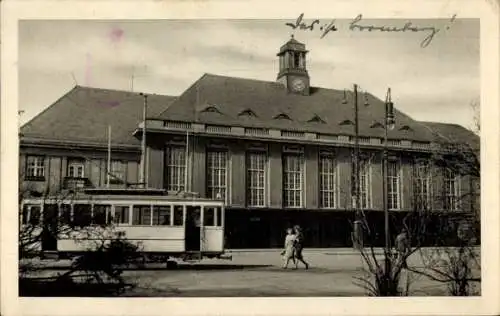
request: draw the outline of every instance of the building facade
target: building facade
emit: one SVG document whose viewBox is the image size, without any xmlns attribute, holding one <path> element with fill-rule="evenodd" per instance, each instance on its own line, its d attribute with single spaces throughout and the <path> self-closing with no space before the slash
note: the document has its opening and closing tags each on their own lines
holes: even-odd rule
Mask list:
<svg viewBox="0 0 500 316">
<path fill-rule="evenodd" d="M 22 128 L 20 156 L 21 187 L 28 194 L 57 191 L 63 188 L 87 186 L 126 186 L 139 182 L 141 163 L 140 139 L 146 129 L 145 180 L 149 187 L 177 191 L 195 192 L 204 197 L 224 199 L 227 205 L 226 224 L 227 248 L 256 248 L 281 247 L 286 228 L 297 223 L 305 229 L 306 245 L 310 247 L 352 246 L 353 200 L 353 156 L 355 141 L 354 104 L 356 97 L 353 92 L 312 87 L 307 69 L 305 45 L 292 38 L 279 49 L 279 68 L 276 81 L 264 81 L 205 74 L 178 97 L 149 95 L 145 97 L 135 93 L 76 87 L 47 110 Z M 406 213 L 421 210 L 452 213 L 471 212 L 479 208 L 478 177 L 437 163 L 434 154 L 440 152 L 442 143 L 466 143 L 479 146 L 478 137 L 461 126 L 417 121 L 396 110 L 394 129 L 388 132 L 387 198 L 391 219 L 391 233 L 396 234 Z M 357 96 L 359 104 L 360 190 L 361 207 L 375 231 L 374 244 L 383 245 L 383 194 L 382 163 L 384 145 L 385 103 L 371 94 L 365 93 Z M 106 125 L 111 125 L 111 169 L 107 173 Z M 145 129 L 141 110 L 146 99 L 148 112 Z M 100 105 L 101 116 L 91 109 Z"/>
</svg>

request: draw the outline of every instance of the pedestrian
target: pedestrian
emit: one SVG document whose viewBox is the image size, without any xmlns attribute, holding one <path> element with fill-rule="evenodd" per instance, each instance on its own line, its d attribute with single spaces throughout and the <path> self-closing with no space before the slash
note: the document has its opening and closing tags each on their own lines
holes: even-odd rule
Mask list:
<svg viewBox="0 0 500 316">
<path fill-rule="evenodd" d="M 406 258 L 410 249 L 410 246 L 408 234 L 406 228 L 401 229 L 401 233 L 397 235 L 395 242 L 396 254 L 396 262 L 401 263 L 403 268 L 407 268 L 407 265 Z"/>
<path fill-rule="evenodd" d="M 304 236 L 302 230 L 298 225 L 294 226 L 295 236 L 294 250 L 295 264 L 295 266 L 296 270 L 298 267 L 298 263 L 299 261 L 303 263 L 304 264 L 306 269 L 310 268 L 309 267 L 309 264 L 304 260 L 302 252 L 303 250 Z"/>
<path fill-rule="evenodd" d="M 292 261 L 295 265 L 294 250 L 294 245 L 296 236 L 292 228 L 288 228 L 287 230 L 287 234 L 285 238 L 284 247 L 283 251 L 281 253 L 284 262 L 283 267 L 285 269 L 289 268 L 288 267 L 289 262 Z"/>
</svg>

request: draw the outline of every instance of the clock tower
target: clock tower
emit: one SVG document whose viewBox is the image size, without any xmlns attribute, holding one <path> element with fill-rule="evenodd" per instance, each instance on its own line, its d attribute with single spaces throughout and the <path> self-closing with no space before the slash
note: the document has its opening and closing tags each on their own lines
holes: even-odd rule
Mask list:
<svg viewBox="0 0 500 316">
<path fill-rule="evenodd" d="M 297 41 L 292 35 L 290 40 L 281 47 L 279 52 L 277 55 L 279 58 L 279 72 L 276 80 L 285 87 L 289 93 L 293 93 L 303 95 L 309 95 L 310 81 L 306 66 L 306 57 L 307 51 L 304 44 Z"/>
</svg>

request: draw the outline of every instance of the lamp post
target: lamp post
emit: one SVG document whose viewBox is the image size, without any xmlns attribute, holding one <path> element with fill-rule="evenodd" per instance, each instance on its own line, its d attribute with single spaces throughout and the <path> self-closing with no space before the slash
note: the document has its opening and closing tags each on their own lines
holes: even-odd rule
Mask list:
<svg viewBox="0 0 500 316">
<path fill-rule="evenodd" d="M 394 109 L 393 103 L 391 99 L 391 90 L 392 89 L 388 88 L 385 103 L 385 115 L 384 134 L 383 157 L 383 198 L 384 218 L 385 240 L 385 257 L 386 271 L 388 271 L 390 266 L 389 258 L 388 256 L 390 252 L 390 240 L 389 217 L 388 192 L 388 183 L 387 179 L 388 171 L 388 130 L 392 130 L 395 126 Z"/>
<path fill-rule="evenodd" d="M 141 154 L 142 164 L 140 174 L 140 181 L 142 188 L 147 188 L 147 162 L 146 160 L 148 159 L 146 149 L 146 139 L 147 125 L 146 127 L 147 121 L 147 101 L 148 95 L 144 94 L 145 93 L 140 93 L 141 97 L 142 95 L 144 99 L 143 110 L 143 124 L 141 144 Z"/>
</svg>

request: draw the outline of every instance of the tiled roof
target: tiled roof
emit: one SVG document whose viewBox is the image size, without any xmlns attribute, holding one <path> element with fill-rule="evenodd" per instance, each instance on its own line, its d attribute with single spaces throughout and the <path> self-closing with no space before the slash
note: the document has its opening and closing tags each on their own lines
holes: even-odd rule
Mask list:
<svg viewBox="0 0 500 316">
<path fill-rule="evenodd" d="M 107 144 L 108 125 L 111 125 L 111 141 L 113 145 L 140 145 L 140 141 L 133 136 L 133 132 L 143 119 L 143 109 L 144 99 L 139 93 L 106 89 L 75 86 L 75 87 L 30 121 L 20 128 L 22 136 L 28 138 L 40 138 L 49 140 L 97 143 Z M 166 108 L 175 98 L 170 96 L 148 95 L 148 117 L 154 117 Z"/>
<path fill-rule="evenodd" d="M 185 121 L 224 125 L 283 129 L 330 134 L 354 135 L 353 98 L 353 91 L 348 91 L 346 95 L 347 103 L 343 102 L 344 98 L 344 91 L 319 88 L 313 88 L 310 96 L 288 94 L 278 83 L 205 74 L 179 97 L 160 95 L 148 95 L 148 118 L 177 121 Z M 142 114 L 144 98 L 137 93 L 125 91 L 76 86 L 21 128 L 21 133 L 24 137 L 58 141 L 66 143 L 74 142 L 106 145 L 108 124 L 112 126 L 112 144 L 139 146 L 141 141 L 132 135 L 142 120 Z M 464 142 L 479 145 L 479 137 L 462 126 L 451 124 L 416 121 L 396 110 L 396 128 L 388 133 L 390 138 L 427 141 Z M 360 136 L 383 137 L 383 129 L 384 105 L 383 101 L 371 95 L 367 95 L 368 106 L 364 105 L 364 94 L 359 94 L 359 105 Z"/>
<path fill-rule="evenodd" d="M 420 122 L 429 128 L 433 132 L 434 136 L 434 141 L 438 142 L 449 143 L 462 143 L 467 144 L 474 149 L 479 149 L 480 139 L 478 135 L 462 126 L 456 124 L 452 124 L 435 122 Z"/>
<path fill-rule="evenodd" d="M 305 44 L 302 43 L 294 39 L 293 35 L 292 34 L 292 38 L 280 48 L 280 52 L 277 54 L 279 55 L 289 50 L 304 52 L 308 52 L 307 51 L 305 48 Z"/>
<path fill-rule="evenodd" d="M 165 110 L 157 118 L 167 120 L 196 122 L 200 123 L 250 127 L 285 129 L 316 133 L 354 135 L 354 116 L 353 103 L 354 95 L 353 91 L 347 91 L 344 99 L 344 91 L 312 87 L 310 95 L 306 96 L 287 93 L 285 89 L 280 83 L 222 76 L 208 74 L 204 74 Z M 383 137 L 384 133 L 383 127 L 385 111 L 385 105 L 383 101 L 370 94 L 365 94 L 369 105 L 365 105 L 365 95 L 360 93 L 358 97 L 359 107 L 360 136 L 371 137 Z M 434 137 L 430 130 L 418 122 L 401 112 L 395 110 L 396 125 L 395 129 L 389 132 L 389 138 L 431 141 Z M 347 98 L 347 102 L 342 101 Z"/>
</svg>

